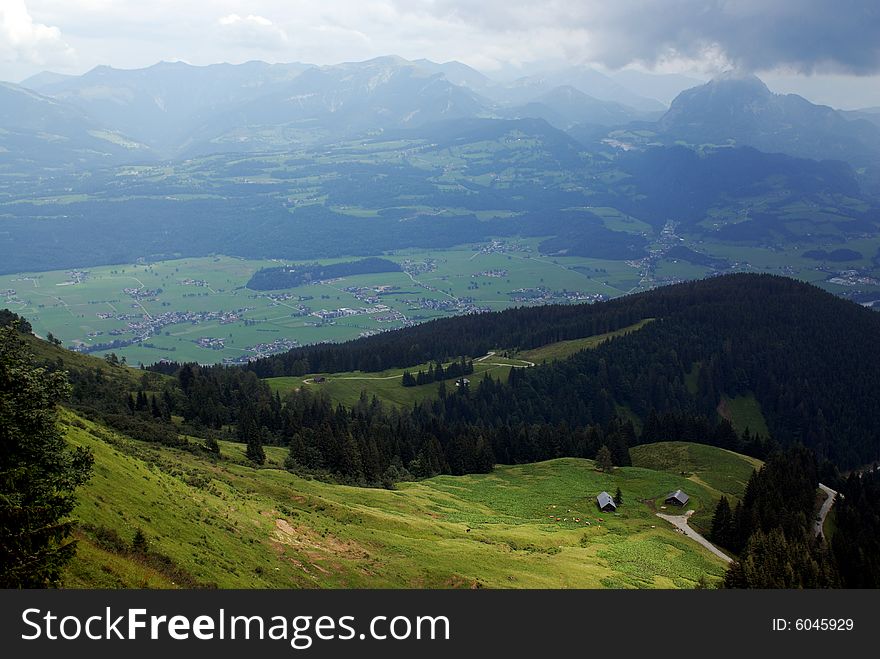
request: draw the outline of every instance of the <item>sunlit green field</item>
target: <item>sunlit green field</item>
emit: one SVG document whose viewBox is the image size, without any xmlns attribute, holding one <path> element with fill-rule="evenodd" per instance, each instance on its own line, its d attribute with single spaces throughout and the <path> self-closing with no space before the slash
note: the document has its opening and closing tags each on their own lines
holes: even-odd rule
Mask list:
<svg viewBox="0 0 880 659">
<path fill-rule="evenodd" d="M 222 458 L 217 462 L 185 452 L 127 439 L 66 412 L 63 419 L 69 442 L 91 448 L 96 458 L 94 477 L 81 491 L 75 515 L 82 523 L 79 554 L 68 571 L 68 587 L 177 587 L 183 583 L 237 587 L 304 587 L 691 588 L 703 577 L 712 583 L 723 574 L 724 565 L 705 549 L 681 535 L 653 514 L 669 491 L 685 486 L 696 509 L 712 507 L 716 489 L 677 474 L 640 467 L 619 468 L 610 474 L 600 473 L 590 460 L 564 459 L 522 466 L 498 466 L 490 475 L 442 476 L 415 483 L 400 483 L 395 490 L 354 488 L 298 478 L 280 468 L 286 450 L 269 446 L 267 467 L 256 470 L 245 463 L 242 445 L 221 442 Z M 596 511 L 595 497 L 601 489 L 613 492 L 620 486 L 624 502 L 616 515 Z M 132 554 L 127 548 L 137 528 L 147 534 L 152 560 Z M 121 547 L 107 540 L 114 536 L 123 542 Z M 171 562 L 155 561 L 161 554 Z"/>
</svg>

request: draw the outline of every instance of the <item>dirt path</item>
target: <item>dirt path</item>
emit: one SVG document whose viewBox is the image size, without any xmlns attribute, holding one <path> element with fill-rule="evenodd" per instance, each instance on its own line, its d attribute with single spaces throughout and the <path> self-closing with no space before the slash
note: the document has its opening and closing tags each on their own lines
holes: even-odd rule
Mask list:
<svg viewBox="0 0 880 659">
<path fill-rule="evenodd" d="M 518 361 L 523 362 L 524 366 L 514 364 L 500 363 L 489 362 L 490 365 L 499 366 L 510 366 L 516 368 L 533 367 L 537 364 L 533 362 L 519 358 L 512 358 L 508 357 L 505 359 L 509 359 L 512 361 Z M 493 351 L 489 351 L 487 354 L 475 360 L 477 362 L 483 362 L 497 353 Z"/>
<path fill-rule="evenodd" d="M 658 517 L 667 521 L 672 524 L 686 536 L 694 540 L 705 547 L 714 554 L 726 562 L 731 563 L 732 559 L 721 551 L 710 542 L 688 525 L 688 518 L 695 512 L 691 510 L 684 515 L 671 515 L 660 513 L 656 513 Z"/>
<path fill-rule="evenodd" d="M 814 529 L 815 535 L 820 535 L 824 540 L 824 522 L 834 502 L 837 492 L 826 486 L 820 483 L 819 487 L 827 496 L 820 509 L 818 516 L 814 523 Z"/>
</svg>

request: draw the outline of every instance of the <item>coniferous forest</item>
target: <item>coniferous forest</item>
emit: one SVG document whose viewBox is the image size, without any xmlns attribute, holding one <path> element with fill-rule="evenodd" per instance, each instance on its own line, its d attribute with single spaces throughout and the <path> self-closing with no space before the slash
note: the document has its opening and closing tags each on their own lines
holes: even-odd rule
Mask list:
<svg viewBox="0 0 880 659">
<path fill-rule="evenodd" d="M 187 416 L 214 428 L 235 420 L 238 406 L 233 399 L 241 387 L 221 382 L 249 382 L 246 371 L 261 377 L 355 370 L 373 371 L 484 354 L 493 348 L 524 349 L 616 330 L 646 319 L 654 319 L 639 330 L 564 360 L 528 369 L 516 369 L 507 383 L 483 380 L 433 406 L 430 415 L 445 424 L 470 424 L 506 434 L 496 445 L 500 459 L 527 460 L 538 454 L 551 458 L 554 449 L 527 452 L 528 456 L 508 447 L 509 429 L 548 424 L 568 428 L 565 437 L 591 426 L 606 426 L 624 411 L 642 420 L 651 440 L 681 437 L 658 435 L 652 418 L 669 413 L 689 418 L 705 418 L 709 427 L 720 422 L 717 410 L 721 396 L 754 395 L 765 416 L 771 437 L 782 445 L 800 443 L 844 470 L 878 460 L 878 430 L 874 421 L 880 414 L 880 346 L 877 341 L 880 319 L 875 313 L 800 282 L 770 275 L 734 275 L 675 285 L 598 304 L 524 308 L 436 321 L 343 344 L 305 347 L 252 363 L 243 370 L 162 363 L 156 370 L 179 375 Z M 244 388 L 262 400 L 269 397 L 268 389 L 258 394 L 259 383 Z M 191 389 L 191 374 L 199 381 Z M 411 418 L 426 414 L 416 410 Z"/>
</svg>

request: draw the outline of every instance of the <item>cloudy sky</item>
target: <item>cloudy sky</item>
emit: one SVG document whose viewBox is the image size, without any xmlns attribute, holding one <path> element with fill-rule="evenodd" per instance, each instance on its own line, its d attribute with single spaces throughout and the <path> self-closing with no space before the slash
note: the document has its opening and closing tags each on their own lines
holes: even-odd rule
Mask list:
<svg viewBox="0 0 880 659">
<path fill-rule="evenodd" d="M 815 101 L 848 108 L 880 105 L 880 2 L 871 0 L 464 0 L 0 0 L 0 80 L 19 81 L 43 69 L 77 74 L 103 63 L 124 69 L 147 66 L 161 60 L 203 64 L 260 59 L 273 62 L 300 61 L 321 64 L 360 60 L 393 53 L 409 59 L 460 60 L 491 75 L 513 75 L 519 71 L 563 64 L 588 64 L 607 71 L 627 67 L 666 72 L 680 72 L 705 78 L 730 67 L 759 73 L 775 91 L 798 92 Z"/>
</svg>

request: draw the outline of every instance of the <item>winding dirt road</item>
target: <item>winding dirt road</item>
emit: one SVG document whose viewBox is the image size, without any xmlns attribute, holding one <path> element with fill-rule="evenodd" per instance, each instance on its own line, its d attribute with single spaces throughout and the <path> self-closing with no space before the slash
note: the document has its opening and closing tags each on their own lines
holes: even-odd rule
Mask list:
<svg viewBox="0 0 880 659">
<path fill-rule="evenodd" d="M 820 483 L 819 488 L 826 493 L 827 497 L 823 503 L 818 514 L 817 518 L 814 523 L 814 527 L 815 535 L 820 535 L 824 540 L 824 523 L 838 493 L 830 488 Z"/>
<path fill-rule="evenodd" d="M 658 517 L 672 524 L 685 535 L 702 545 L 714 554 L 729 564 L 733 559 L 725 554 L 700 534 L 688 525 L 688 518 L 695 512 L 691 510 L 684 515 L 671 515 L 660 513 L 656 513 Z M 820 482 L 819 487 L 827 496 L 821 507 L 814 524 L 815 534 L 824 537 L 823 525 L 838 493 Z"/>
<path fill-rule="evenodd" d="M 725 554 L 700 534 L 693 529 L 688 524 L 688 519 L 695 511 L 691 510 L 684 515 L 670 515 L 657 512 L 657 516 L 672 524 L 686 536 L 694 540 L 705 547 L 714 554 L 729 564 L 734 560 Z"/>
</svg>

